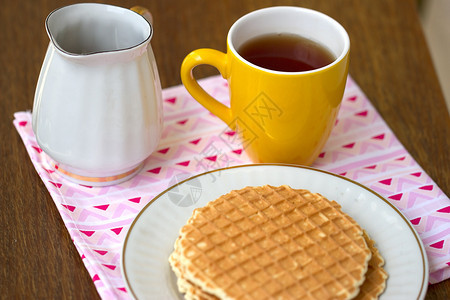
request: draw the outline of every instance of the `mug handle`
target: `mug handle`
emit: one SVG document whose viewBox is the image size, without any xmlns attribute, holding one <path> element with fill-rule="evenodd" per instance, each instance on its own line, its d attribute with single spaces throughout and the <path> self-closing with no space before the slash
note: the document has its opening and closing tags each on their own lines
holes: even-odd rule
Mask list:
<svg viewBox="0 0 450 300">
<path fill-rule="evenodd" d="M 217 50 L 204 48 L 195 50 L 188 54 L 183 61 L 181 67 L 181 79 L 185 87 L 192 96 L 196 100 L 207 109 L 227 124 L 230 128 L 234 130 L 234 124 L 231 124 L 232 120 L 232 110 L 207 93 L 197 82 L 193 75 L 193 69 L 197 66 L 203 64 L 207 64 L 216 68 L 221 74 L 223 78 L 228 78 L 227 69 L 227 55 L 224 53 Z"/>
</svg>

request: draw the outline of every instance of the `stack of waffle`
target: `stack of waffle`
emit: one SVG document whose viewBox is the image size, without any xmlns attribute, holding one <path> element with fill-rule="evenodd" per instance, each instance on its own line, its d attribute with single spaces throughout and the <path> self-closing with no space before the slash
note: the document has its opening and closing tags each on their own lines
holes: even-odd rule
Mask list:
<svg viewBox="0 0 450 300">
<path fill-rule="evenodd" d="M 384 291 L 387 274 L 382 267 L 384 262 L 373 242 L 359 225 L 351 218 L 341 211 L 340 205 L 308 190 L 293 189 L 287 186 L 274 187 L 266 185 L 259 187 L 249 187 L 233 191 L 210 202 L 206 206 L 195 210 L 186 225 L 182 227 L 169 260 L 170 264 L 178 279 L 177 284 L 180 292 L 185 294 L 186 299 L 375 299 Z"/>
</svg>

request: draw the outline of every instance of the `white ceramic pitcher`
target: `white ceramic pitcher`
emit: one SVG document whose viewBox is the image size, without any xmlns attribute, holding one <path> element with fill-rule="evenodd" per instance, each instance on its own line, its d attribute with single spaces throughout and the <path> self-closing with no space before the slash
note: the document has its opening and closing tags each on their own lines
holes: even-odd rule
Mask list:
<svg viewBox="0 0 450 300">
<path fill-rule="evenodd" d="M 33 128 L 38 144 L 54 161 L 56 169 L 73 181 L 93 186 L 115 184 L 130 178 L 139 170 L 144 160 L 157 148 L 163 124 L 162 119 L 161 87 L 155 60 L 150 44 L 153 31 L 152 25 L 141 15 L 131 10 L 114 6 L 101 4 L 84 3 L 63 7 L 50 13 L 46 20 L 46 27 L 50 40 L 37 85 L 33 108 Z"/>
</svg>

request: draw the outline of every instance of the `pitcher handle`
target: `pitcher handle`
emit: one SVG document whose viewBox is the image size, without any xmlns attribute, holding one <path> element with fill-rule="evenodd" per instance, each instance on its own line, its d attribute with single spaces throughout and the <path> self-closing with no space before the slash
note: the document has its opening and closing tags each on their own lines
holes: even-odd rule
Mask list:
<svg viewBox="0 0 450 300">
<path fill-rule="evenodd" d="M 134 6 L 129 9 L 143 16 L 149 23 L 153 25 L 153 19 L 152 15 L 148 9 L 144 7 L 140 6 Z"/>
</svg>

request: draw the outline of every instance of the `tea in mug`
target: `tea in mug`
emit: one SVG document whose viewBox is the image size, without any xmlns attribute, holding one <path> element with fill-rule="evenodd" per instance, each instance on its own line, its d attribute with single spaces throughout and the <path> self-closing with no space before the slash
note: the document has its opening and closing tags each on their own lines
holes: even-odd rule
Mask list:
<svg viewBox="0 0 450 300">
<path fill-rule="evenodd" d="M 325 47 L 311 40 L 295 34 L 269 34 L 253 38 L 247 41 L 238 49 L 238 53 L 246 60 L 260 67 L 276 71 L 289 72 L 301 72 L 314 70 L 325 66 L 331 63 L 336 59 L 332 53 Z"/>
</svg>

